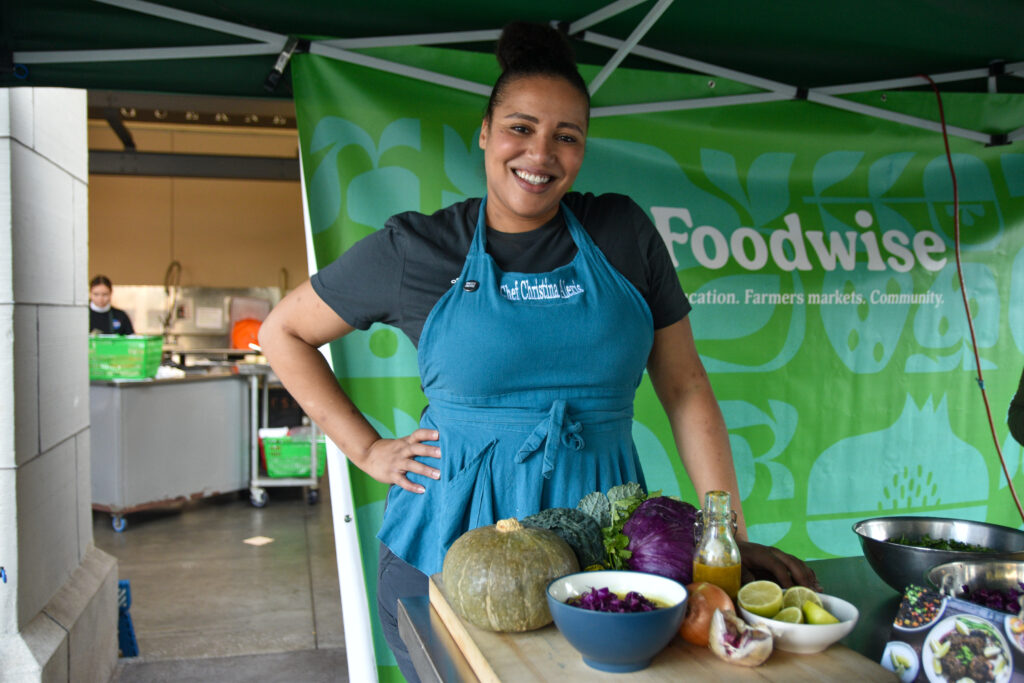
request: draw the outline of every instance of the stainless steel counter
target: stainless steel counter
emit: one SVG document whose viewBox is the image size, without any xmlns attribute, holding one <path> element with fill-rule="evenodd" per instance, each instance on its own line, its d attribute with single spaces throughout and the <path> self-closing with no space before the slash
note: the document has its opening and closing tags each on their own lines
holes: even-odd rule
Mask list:
<svg viewBox="0 0 1024 683">
<path fill-rule="evenodd" d="M 194 382 L 216 381 L 232 377 L 237 377 L 239 374 L 224 370 L 218 369 L 214 371 L 202 372 L 189 372 L 183 377 L 139 379 L 90 380 L 90 387 L 103 386 L 114 386 L 126 388 L 131 387 L 143 387 L 155 385 Z"/>
<path fill-rule="evenodd" d="M 816 573 L 826 593 L 840 597 L 856 605 L 860 613 L 856 628 L 840 643 L 876 662 L 880 661 L 900 600 L 900 595 L 878 578 L 862 556 L 814 561 L 809 563 Z M 409 650 L 420 678 L 425 683 L 476 681 L 476 676 L 425 596 L 400 599 L 398 607 L 399 631 Z"/>
<path fill-rule="evenodd" d="M 115 530 L 124 529 L 124 514 L 177 501 L 245 489 L 249 487 L 249 378 L 237 374 L 220 373 L 191 375 L 183 378 L 134 381 L 93 381 L 90 388 L 92 503 L 94 508 L 110 512 Z"/>
</svg>

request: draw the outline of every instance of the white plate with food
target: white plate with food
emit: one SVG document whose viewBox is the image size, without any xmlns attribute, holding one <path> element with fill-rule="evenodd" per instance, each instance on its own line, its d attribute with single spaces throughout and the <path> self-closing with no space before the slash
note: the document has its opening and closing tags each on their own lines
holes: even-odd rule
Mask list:
<svg viewBox="0 0 1024 683">
<path fill-rule="evenodd" d="M 953 683 L 963 678 L 1001 683 L 1007 683 L 1013 672 L 1013 661 L 1009 646 L 1004 636 L 996 626 L 982 618 L 965 615 L 954 615 L 942 619 L 929 633 L 922 647 L 921 665 L 929 681 L 936 683 Z"/>
</svg>

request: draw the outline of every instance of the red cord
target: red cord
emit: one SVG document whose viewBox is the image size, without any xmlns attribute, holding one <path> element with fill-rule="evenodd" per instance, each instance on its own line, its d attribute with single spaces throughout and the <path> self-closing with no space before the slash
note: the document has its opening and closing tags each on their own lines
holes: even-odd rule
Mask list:
<svg viewBox="0 0 1024 683">
<path fill-rule="evenodd" d="M 955 257 L 959 282 L 972 342 L 972 348 L 977 368 L 977 380 L 984 403 L 989 424 L 998 457 L 1011 494 L 1020 516 L 1024 521 L 1024 512 L 1012 482 L 999 442 L 990 406 L 984 384 L 980 358 L 978 353 L 975 332 L 963 275 L 960 253 L 960 223 L 958 190 L 957 181 L 950 149 L 941 95 L 933 79 L 927 75 L 920 76 L 928 81 L 936 95 L 945 150 L 952 182 L 953 198 L 954 236 Z"/>
</svg>

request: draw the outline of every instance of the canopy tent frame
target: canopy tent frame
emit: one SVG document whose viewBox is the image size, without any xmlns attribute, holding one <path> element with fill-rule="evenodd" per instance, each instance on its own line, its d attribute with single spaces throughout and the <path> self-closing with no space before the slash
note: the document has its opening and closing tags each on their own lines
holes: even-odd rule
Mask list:
<svg viewBox="0 0 1024 683">
<path fill-rule="evenodd" d="M 588 86 L 592 95 L 605 83 L 626 56 L 630 54 L 697 73 L 727 79 L 766 91 L 759 93 L 594 107 L 590 115 L 600 117 L 742 105 L 796 99 L 940 133 L 941 123 L 844 99 L 838 95 L 919 86 L 928 81 L 923 75 L 877 81 L 834 85 L 807 89 L 640 45 L 643 35 L 655 24 L 673 0 L 657 0 L 625 41 L 588 30 L 593 25 L 651 0 L 617 0 L 569 24 L 559 22 L 574 38 L 615 51 Z M 15 64 L 69 63 L 183 59 L 277 54 L 287 62 L 286 45 L 294 37 L 169 7 L 144 0 L 92 0 L 105 4 L 178 22 L 253 41 L 249 43 L 174 47 L 41 51 L 20 51 L 12 53 Z M 490 86 L 352 51 L 367 48 L 417 45 L 444 45 L 495 40 L 501 29 L 352 39 L 310 40 L 308 52 L 315 54 L 483 96 L 490 95 Z M 934 83 L 944 83 L 988 77 L 991 91 L 996 73 L 1024 78 L 1024 62 L 1000 63 L 980 68 L 928 75 Z M 947 125 L 946 133 L 986 145 L 1010 144 L 1024 137 L 1024 125 L 1006 134 L 993 134 Z"/>
</svg>

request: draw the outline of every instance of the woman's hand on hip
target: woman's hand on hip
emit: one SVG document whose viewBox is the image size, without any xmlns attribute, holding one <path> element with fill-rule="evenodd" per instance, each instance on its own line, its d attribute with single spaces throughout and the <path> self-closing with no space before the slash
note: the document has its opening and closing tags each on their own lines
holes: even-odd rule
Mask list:
<svg viewBox="0 0 1024 683">
<path fill-rule="evenodd" d="M 408 491 L 415 493 L 425 493 L 424 487 L 409 480 L 406 474 L 413 473 L 435 480 L 440 478 L 440 470 L 417 461 L 416 457 L 441 458 L 440 447 L 423 442 L 439 440 L 439 434 L 436 430 L 418 429 L 408 436 L 397 439 L 379 439 L 372 444 L 368 450 L 364 468 L 371 477 L 384 483 L 397 485 Z"/>
</svg>

